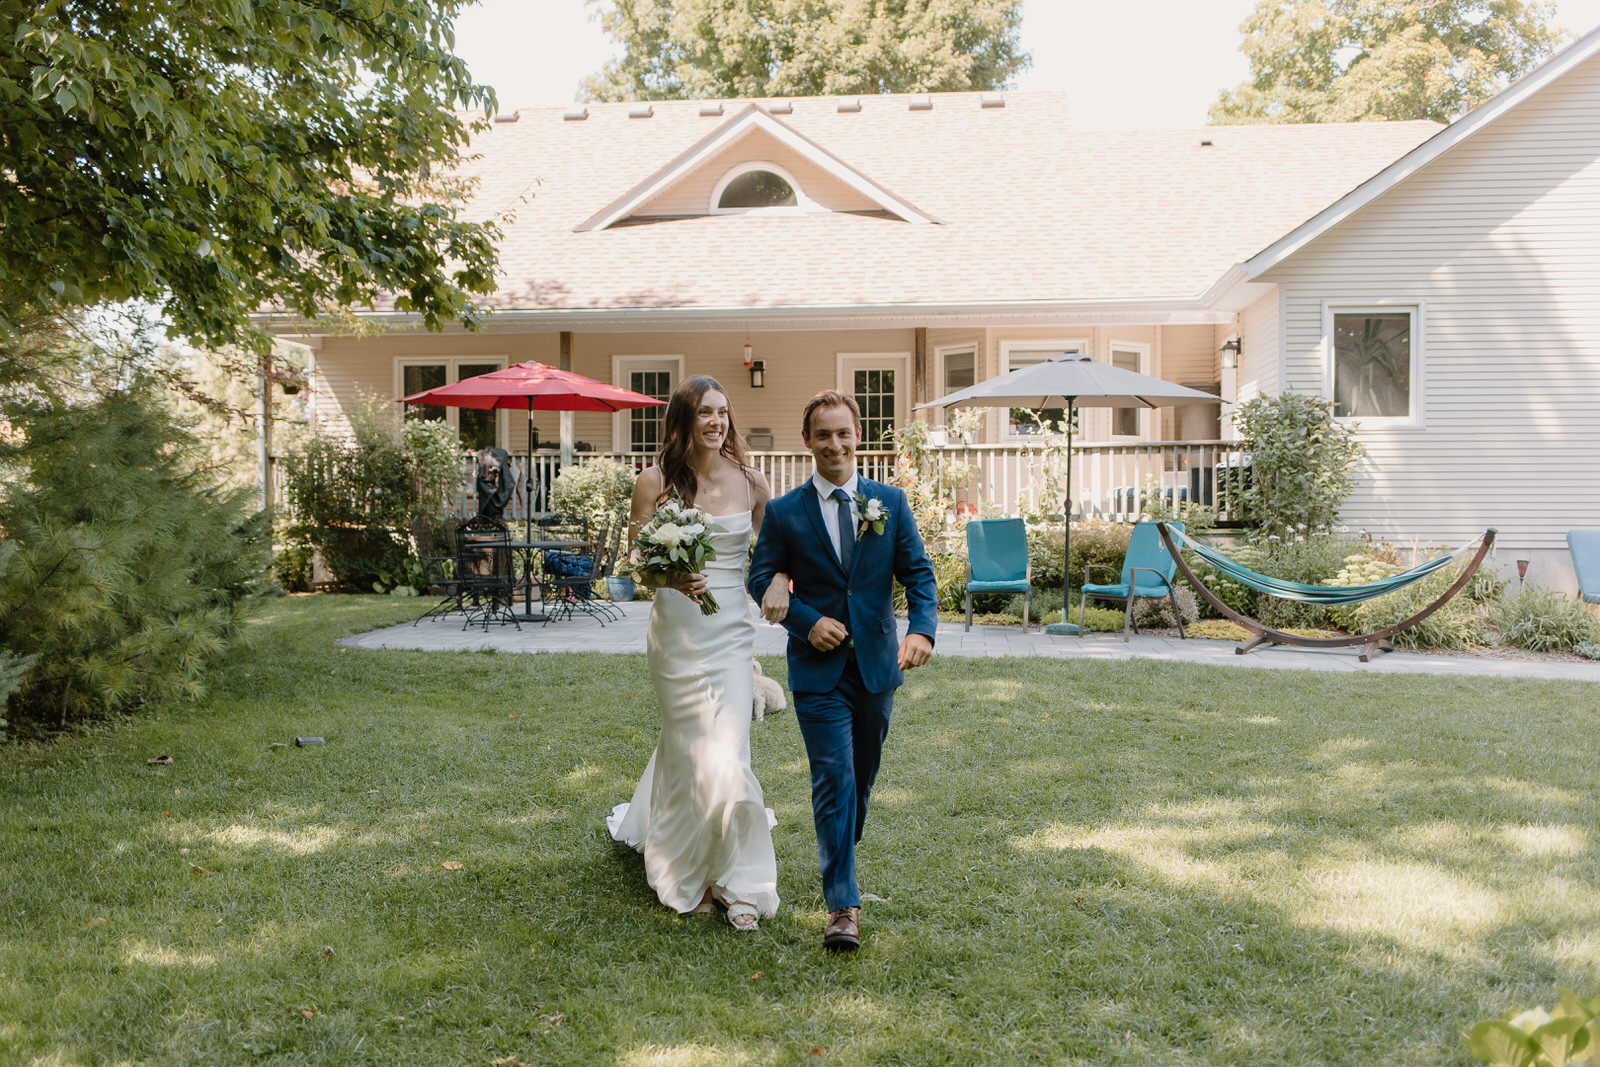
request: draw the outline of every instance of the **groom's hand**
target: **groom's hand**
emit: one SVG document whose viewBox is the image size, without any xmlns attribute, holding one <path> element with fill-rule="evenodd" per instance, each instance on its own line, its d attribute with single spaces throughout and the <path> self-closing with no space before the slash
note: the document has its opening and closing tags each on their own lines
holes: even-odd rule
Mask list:
<svg viewBox="0 0 1600 1067">
<path fill-rule="evenodd" d="M 831 651 L 849 638 L 849 632 L 839 620 L 824 616 L 814 624 L 809 634 L 808 640 L 813 647 L 824 652 Z"/>
<path fill-rule="evenodd" d="M 900 644 L 898 656 L 898 665 L 901 670 L 907 670 L 924 665 L 931 659 L 933 649 L 930 641 L 924 634 L 909 634 Z"/>
</svg>

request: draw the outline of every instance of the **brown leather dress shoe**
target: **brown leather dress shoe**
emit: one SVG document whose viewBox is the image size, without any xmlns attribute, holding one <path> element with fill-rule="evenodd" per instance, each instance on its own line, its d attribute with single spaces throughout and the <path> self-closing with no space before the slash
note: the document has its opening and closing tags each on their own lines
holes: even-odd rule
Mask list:
<svg viewBox="0 0 1600 1067">
<path fill-rule="evenodd" d="M 837 952 L 852 952 L 860 946 L 860 938 L 858 921 L 859 907 L 846 907 L 832 910 L 829 914 L 829 920 L 824 932 L 824 948 Z"/>
</svg>

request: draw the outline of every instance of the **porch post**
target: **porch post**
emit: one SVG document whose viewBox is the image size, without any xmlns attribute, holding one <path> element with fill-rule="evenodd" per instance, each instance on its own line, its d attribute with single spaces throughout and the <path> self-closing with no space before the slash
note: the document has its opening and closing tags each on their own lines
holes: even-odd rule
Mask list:
<svg viewBox="0 0 1600 1067">
<path fill-rule="evenodd" d="M 575 411 L 561 411 L 559 415 L 559 424 L 560 464 L 564 469 L 572 464 L 575 433 Z M 572 331 L 561 331 L 559 335 L 559 370 L 572 371 Z"/>
<path fill-rule="evenodd" d="M 927 327 L 916 327 L 914 331 L 914 351 L 912 373 L 912 386 L 913 406 L 926 402 L 930 399 L 927 393 L 926 359 L 927 355 Z"/>
</svg>

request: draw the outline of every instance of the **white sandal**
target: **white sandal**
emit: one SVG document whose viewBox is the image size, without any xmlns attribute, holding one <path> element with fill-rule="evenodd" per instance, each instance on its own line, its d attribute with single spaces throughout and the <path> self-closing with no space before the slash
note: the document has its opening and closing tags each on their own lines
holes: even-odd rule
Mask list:
<svg viewBox="0 0 1600 1067">
<path fill-rule="evenodd" d="M 755 905 L 744 902 L 733 902 L 727 905 L 727 917 L 730 924 L 736 930 L 742 932 L 757 931 L 759 914 Z"/>
</svg>

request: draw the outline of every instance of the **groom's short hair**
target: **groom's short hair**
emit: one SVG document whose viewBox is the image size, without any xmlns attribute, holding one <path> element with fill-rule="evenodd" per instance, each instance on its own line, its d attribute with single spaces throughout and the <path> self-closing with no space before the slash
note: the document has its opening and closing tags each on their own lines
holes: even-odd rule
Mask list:
<svg viewBox="0 0 1600 1067">
<path fill-rule="evenodd" d="M 804 436 L 810 437 L 810 422 L 813 412 L 823 407 L 843 406 L 850 412 L 857 430 L 861 428 L 861 415 L 858 403 L 853 396 L 834 389 L 829 389 L 817 393 L 808 401 L 804 409 L 802 427 Z"/>
</svg>

